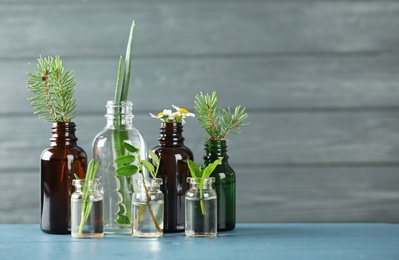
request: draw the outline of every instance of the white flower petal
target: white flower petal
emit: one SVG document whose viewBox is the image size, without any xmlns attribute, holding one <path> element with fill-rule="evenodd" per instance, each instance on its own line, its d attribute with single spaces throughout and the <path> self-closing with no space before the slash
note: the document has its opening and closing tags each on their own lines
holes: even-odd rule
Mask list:
<svg viewBox="0 0 399 260">
<path fill-rule="evenodd" d="M 172 114 L 172 110 L 166 109 L 164 109 L 162 113 L 163 113 L 164 117 L 165 116 Z"/>
<path fill-rule="evenodd" d="M 150 112 L 150 116 L 153 118 L 160 118 L 160 117 L 155 115 L 151 113 Z"/>
</svg>

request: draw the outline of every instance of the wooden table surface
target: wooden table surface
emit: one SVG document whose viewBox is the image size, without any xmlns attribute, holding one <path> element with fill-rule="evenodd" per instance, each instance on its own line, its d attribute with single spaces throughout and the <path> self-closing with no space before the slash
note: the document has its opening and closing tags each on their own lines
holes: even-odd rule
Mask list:
<svg viewBox="0 0 399 260">
<path fill-rule="evenodd" d="M 131 259 L 258 259 L 382 259 L 399 259 L 399 224 L 239 224 L 234 231 L 219 233 L 216 238 L 191 238 L 185 237 L 184 233 L 166 234 L 158 239 L 148 239 L 134 238 L 128 235 L 107 235 L 101 239 L 76 239 L 68 235 L 51 235 L 43 233 L 37 224 L 1 224 L 0 229 L 0 259 L 114 259 L 118 258 Z"/>
</svg>

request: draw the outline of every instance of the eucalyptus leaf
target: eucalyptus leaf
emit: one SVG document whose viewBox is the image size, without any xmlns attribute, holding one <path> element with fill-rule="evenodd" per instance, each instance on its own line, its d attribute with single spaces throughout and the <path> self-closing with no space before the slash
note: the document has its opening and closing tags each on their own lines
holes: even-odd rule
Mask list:
<svg viewBox="0 0 399 260">
<path fill-rule="evenodd" d="M 155 169 L 154 166 L 149 162 L 144 160 L 142 162 L 141 160 L 141 164 L 151 173 L 152 176 L 153 174 Z"/>
<path fill-rule="evenodd" d="M 153 165 L 157 166 L 158 164 L 159 166 L 159 159 L 157 155 L 151 150 L 149 149 L 148 151 L 149 155 L 152 160 Z"/>
<path fill-rule="evenodd" d="M 116 173 L 119 175 L 124 176 L 131 176 L 135 174 L 138 170 L 138 167 L 134 165 L 125 165 L 127 166 L 122 166 L 116 169 Z"/>
<path fill-rule="evenodd" d="M 128 143 L 124 142 L 124 146 L 126 150 L 132 153 L 136 153 L 140 150 L 139 149 Z"/>
<path fill-rule="evenodd" d="M 127 155 L 123 155 L 115 159 L 114 162 L 117 164 L 129 164 L 134 162 L 136 158 L 135 156 L 128 154 Z"/>
</svg>

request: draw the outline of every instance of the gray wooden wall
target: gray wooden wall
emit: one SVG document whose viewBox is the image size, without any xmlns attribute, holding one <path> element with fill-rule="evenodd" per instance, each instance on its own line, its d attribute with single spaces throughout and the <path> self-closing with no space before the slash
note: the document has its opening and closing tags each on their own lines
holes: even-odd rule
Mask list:
<svg viewBox="0 0 399 260">
<path fill-rule="evenodd" d="M 155 113 L 174 104 L 192 110 L 195 93 L 217 91 L 221 106 L 246 105 L 250 124 L 241 135 L 229 137 L 229 154 L 232 167 L 236 170 L 238 182 L 238 222 L 399 222 L 399 1 L 361 0 L 338 1 L 320 0 L 265 1 L 257 0 L 170 0 L 122 1 L 90 0 L 54 1 L 0 0 L 0 223 L 39 223 L 39 155 L 49 144 L 50 124 L 39 120 L 29 105 L 25 73 L 32 70 L 27 63 L 35 63 L 38 56 L 61 55 L 65 66 L 75 72 L 79 115 L 76 120 L 79 143 L 91 156 L 91 141 L 104 125 L 105 102 L 113 97 L 119 55 L 124 55 L 131 21 L 136 20 L 132 86 L 129 97 L 134 103 L 135 125 L 144 135 L 149 147 L 157 144 L 159 122 L 149 117 L 149 112 Z M 197 162 L 202 162 L 204 135 L 196 120 L 188 119 L 185 129 L 186 144 L 192 148 Z"/>
</svg>

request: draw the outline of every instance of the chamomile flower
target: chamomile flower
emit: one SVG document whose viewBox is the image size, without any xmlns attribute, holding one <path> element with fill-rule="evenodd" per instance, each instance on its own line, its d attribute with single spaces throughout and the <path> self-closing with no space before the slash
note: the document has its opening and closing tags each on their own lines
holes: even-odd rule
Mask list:
<svg viewBox="0 0 399 260">
<path fill-rule="evenodd" d="M 179 106 L 172 105 L 173 109 L 174 107 L 178 113 L 180 113 L 183 118 L 188 117 L 195 117 L 195 114 L 189 112 L 187 109 L 178 107 Z"/>
<path fill-rule="evenodd" d="M 175 112 L 172 112 L 172 110 L 165 109 L 161 112 L 156 115 L 150 113 L 151 117 L 160 119 L 161 121 L 166 122 L 172 123 L 175 122 L 181 122 L 184 124 L 185 124 L 185 120 L 183 120 L 187 117 L 195 117 L 195 115 L 194 114 L 189 112 L 187 109 L 178 107 L 174 105 L 173 104 L 173 108 L 177 109 L 176 110 Z"/>
</svg>

